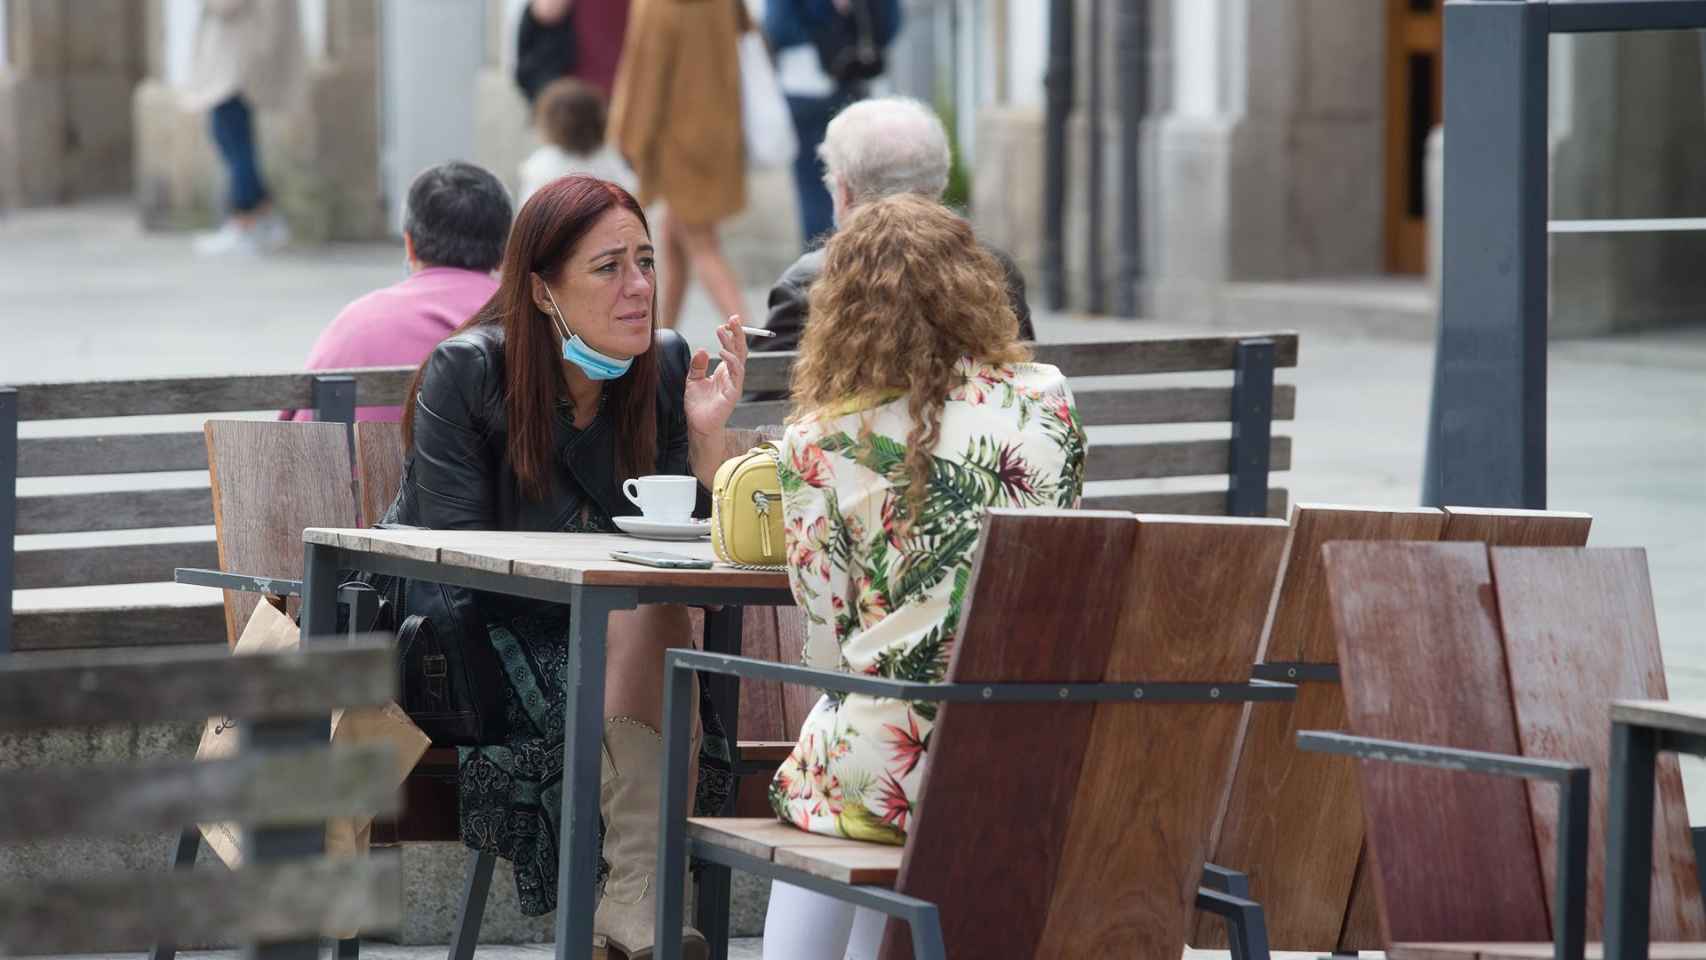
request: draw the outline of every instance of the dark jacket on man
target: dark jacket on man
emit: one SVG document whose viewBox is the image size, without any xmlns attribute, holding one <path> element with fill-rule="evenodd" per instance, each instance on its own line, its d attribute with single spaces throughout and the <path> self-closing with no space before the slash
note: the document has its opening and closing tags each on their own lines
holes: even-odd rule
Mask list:
<svg viewBox="0 0 1706 960">
<path fill-rule="evenodd" d="M 749 349 L 754 352 L 797 351 L 809 314 L 809 289 L 821 273 L 825 254 L 823 248 L 803 254 L 785 271 L 770 291 L 767 303 L 769 313 L 764 327 L 777 335 L 773 338 L 751 338 Z M 1005 272 L 1010 304 L 1018 320 L 1020 340 L 1031 341 L 1035 339 L 1027 297 L 1026 282 L 1020 269 L 1010 256 L 996 248 L 985 245 L 984 249 L 1001 264 Z M 787 398 L 784 392 L 756 392 L 748 395 L 747 400 L 776 400 Z"/>
</svg>

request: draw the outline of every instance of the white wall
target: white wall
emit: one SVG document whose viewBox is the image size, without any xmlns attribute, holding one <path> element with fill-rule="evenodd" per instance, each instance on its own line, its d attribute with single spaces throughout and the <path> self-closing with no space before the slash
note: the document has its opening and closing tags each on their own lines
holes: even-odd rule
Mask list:
<svg viewBox="0 0 1706 960">
<path fill-rule="evenodd" d="M 1009 0 L 1007 31 L 1007 92 L 1010 103 L 1017 106 L 1040 107 L 1045 103 L 1045 79 L 1049 45 L 1048 4 L 1033 0 Z"/>
<path fill-rule="evenodd" d="M 1226 114 L 1241 114 L 1244 109 L 1244 81 L 1249 21 L 1247 0 L 1176 0 L 1172 8 L 1174 85 L 1172 112 L 1183 116 L 1204 117 Z"/>
<path fill-rule="evenodd" d="M 453 159 L 472 160 L 475 152 L 475 86 L 484 61 L 484 6 L 464 0 L 383 0 L 381 11 L 381 176 L 392 228 L 400 231 L 402 207 L 410 181 L 424 168 Z"/>
</svg>

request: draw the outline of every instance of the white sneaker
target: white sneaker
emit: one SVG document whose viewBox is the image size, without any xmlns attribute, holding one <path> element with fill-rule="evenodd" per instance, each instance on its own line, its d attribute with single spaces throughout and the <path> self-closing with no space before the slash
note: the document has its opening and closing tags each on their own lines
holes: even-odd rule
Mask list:
<svg viewBox="0 0 1706 960">
<path fill-rule="evenodd" d="M 258 238 L 259 224 L 246 228 L 231 220 L 227 220 L 218 230 L 198 236 L 194 243 L 194 251 L 201 256 L 251 256 L 264 252 Z"/>
<path fill-rule="evenodd" d="M 273 252 L 288 246 L 291 240 L 291 235 L 287 221 L 275 211 L 269 213 L 262 217 L 253 225 L 252 230 L 262 250 L 266 252 Z"/>
</svg>

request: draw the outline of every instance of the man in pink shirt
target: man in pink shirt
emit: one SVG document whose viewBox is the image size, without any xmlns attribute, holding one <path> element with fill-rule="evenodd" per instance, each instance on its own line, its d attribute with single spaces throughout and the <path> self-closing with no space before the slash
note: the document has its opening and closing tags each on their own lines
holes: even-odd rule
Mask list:
<svg viewBox="0 0 1706 960">
<path fill-rule="evenodd" d="M 346 306 L 317 339 L 306 362 L 309 371 L 420 364 L 444 337 L 483 307 L 498 287 L 491 273 L 499 266 L 511 224 L 512 206 L 505 188 L 491 173 L 476 165 L 457 161 L 434 166 L 419 175 L 409 189 L 403 229 L 404 247 L 410 276 L 401 282 L 369 293 Z M 358 406 L 357 420 L 401 420 L 401 406 Z M 312 420 L 312 410 L 293 410 L 280 415 L 283 419 Z"/>
</svg>

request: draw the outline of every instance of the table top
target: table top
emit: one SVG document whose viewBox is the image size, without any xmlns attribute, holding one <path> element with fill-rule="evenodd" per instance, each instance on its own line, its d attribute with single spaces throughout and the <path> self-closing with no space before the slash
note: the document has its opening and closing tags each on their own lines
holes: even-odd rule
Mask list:
<svg viewBox="0 0 1706 960">
<path fill-rule="evenodd" d="M 1706 701 L 1628 700 L 1613 701 L 1611 714 L 1613 722 L 1699 735 L 1706 735 Z"/>
<path fill-rule="evenodd" d="M 543 581 L 592 586 L 651 587 L 657 586 L 789 590 L 785 572 L 739 569 L 719 562 L 710 570 L 677 570 L 648 567 L 610 559 L 614 550 L 663 552 L 716 561 L 709 540 L 670 542 L 648 540 L 617 534 L 309 528 L 303 532 L 304 543 L 332 546 L 355 551 Z"/>
</svg>

